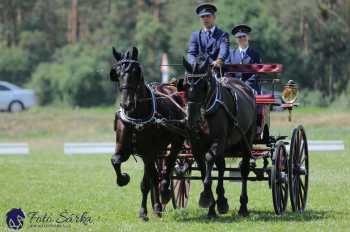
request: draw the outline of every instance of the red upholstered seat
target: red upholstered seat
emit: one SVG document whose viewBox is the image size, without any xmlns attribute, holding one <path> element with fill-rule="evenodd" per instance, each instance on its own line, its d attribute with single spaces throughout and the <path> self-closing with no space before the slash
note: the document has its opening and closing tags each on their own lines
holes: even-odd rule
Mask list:
<svg viewBox="0 0 350 232">
<path fill-rule="evenodd" d="M 277 102 L 274 96 L 270 94 L 266 94 L 268 95 L 256 95 L 256 103 L 259 104 L 276 104 Z"/>
</svg>

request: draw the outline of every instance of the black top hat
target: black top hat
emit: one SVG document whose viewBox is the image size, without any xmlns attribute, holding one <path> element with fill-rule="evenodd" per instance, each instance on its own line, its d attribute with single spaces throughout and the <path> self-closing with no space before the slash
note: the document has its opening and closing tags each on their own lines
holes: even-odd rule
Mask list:
<svg viewBox="0 0 350 232">
<path fill-rule="evenodd" d="M 203 3 L 205 4 L 200 4 L 196 9 L 196 11 L 197 15 L 201 16 L 208 15 L 214 15 L 217 10 L 217 9 L 214 5 L 207 3 Z"/>
<path fill-rule="evenodd" d="M 252 30 L 248 25 L 243 24 L 235 26 L 232 30 L 232 34 L 237 37 L 238 36 L 245 35 L 249 34 Z"/>
</svg>

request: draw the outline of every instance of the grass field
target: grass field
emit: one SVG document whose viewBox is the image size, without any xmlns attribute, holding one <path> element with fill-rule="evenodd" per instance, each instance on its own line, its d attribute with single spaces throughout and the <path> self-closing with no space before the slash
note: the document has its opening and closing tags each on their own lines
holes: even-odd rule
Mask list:
<svg viewBox="0 0 350 232">
<path fill-rule="evenodd" d="M 344 140 L 346 149 L 344 152 L 327 153 L 310 153 L 311 176 L 307 210 L 304 214 L 291 213 L 290 206 L 286 215 L 275 216 L 272 203 L 271 192 L 266 183 L 248 183 L 250 216 L 246 218 L 238 217 L 240 183 L 225 182 L 226 193 L 230 206 L 229 213 L 211 221 L 205 219 L 207 211 L 198 207 L 197 202 L 201 186 L 200 182 L 192 182 L 189 207 L 183 210 L 173 210 L 169 205 L 161 220 L 153 216 L 147 224 L 137 218 L 141 197 L 139 188 L 142 172 L 142 163 L 130 159 L 123 167 L 131 176 L 130 184 L 122 188 L 116 187 L 114 173 L 110 164 L 110 154 L 91 156 L 67 156 L 63 154 L 63 143 L 85 141 L 113 141 L 114 137 L 112 125 L 114 114 L 114 108 L 81 109 L 57 108 L 36 108 L 20 114 L 13 115 L 5 113 L 0 113 L 0 143 L 9 142 L 28 142 L 32 148 L 29 156 L 0 156 L 0 212 L 2 216 L 0 224 L 0 231 L 6 231 L 5 215 L 8 210 L 15 207 L 21 207 L 26 213 L 36 211 L 41 215 L 45 214 L 54 218 L 66 209 L 67 214 L 81 215 L 85 210 L 93 222 L 86 225 L 79 223 L 66 223 L 69 227 L 57 228 L 53 227 L 43 228 L 30 227 L 29 218 L 25 219 L 25 224 L 21 231 L 226 231 L 350 231 L 350 161 L 348 151 L 350 143 L 350 111 L 314 108 L 296 109 L 292 123 L 287 123 L 287 113 L 275 113 L 272 119 L 272 127 L 274 134 L 290 134 L 290 130 L 299 123 L 304 124 L 309 139 Z M 151 215 L 151 208 L 149 204 L 149 211 Z"/>
</svg>

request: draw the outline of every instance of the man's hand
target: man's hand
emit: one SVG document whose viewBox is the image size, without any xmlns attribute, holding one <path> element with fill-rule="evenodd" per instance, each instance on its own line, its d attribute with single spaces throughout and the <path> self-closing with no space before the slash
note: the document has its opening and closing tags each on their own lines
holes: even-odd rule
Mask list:
<svg viewBox="0 0 350 232">
<path fill-rule="evenodd" d="M 218 58 L 220 59 L 217 59 L 217 60 L 213 62 L 213 66 L 217 68 L 220 68 L 223 64 L 224 63 L 222 59 Z"/>
</svg>

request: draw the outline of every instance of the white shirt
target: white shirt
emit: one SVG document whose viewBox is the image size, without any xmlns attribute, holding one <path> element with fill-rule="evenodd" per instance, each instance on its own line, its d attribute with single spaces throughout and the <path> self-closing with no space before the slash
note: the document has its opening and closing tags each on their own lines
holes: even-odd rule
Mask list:
<svg viewBox="0 0 350 232">
<path fill-rule="evenodd" d="M 244 58 L 245 58 L 247 49 L 250 47 L 248 46 L 245 48 L 243 48 L 239 47 L 239 49 L 242 61 Z"/>
<path fill-rule="evenodd" d="M 211 35 L 213 35 L 214 32 L 216 27 L 214 25 L 213 27 L 209 29 L 205 28 L 204 29 L 205 33 L 206 32 L 210 30 L 211 31 Z"/>
<path fill-rule="evenodd" d="M 239 49 L 240 53 L 244 52 L 245 55 L 246 53 L 246 52 L 249 47 L 248 45 L 246 48 L 243 48 L 239 47 Z"/>
</svg>

